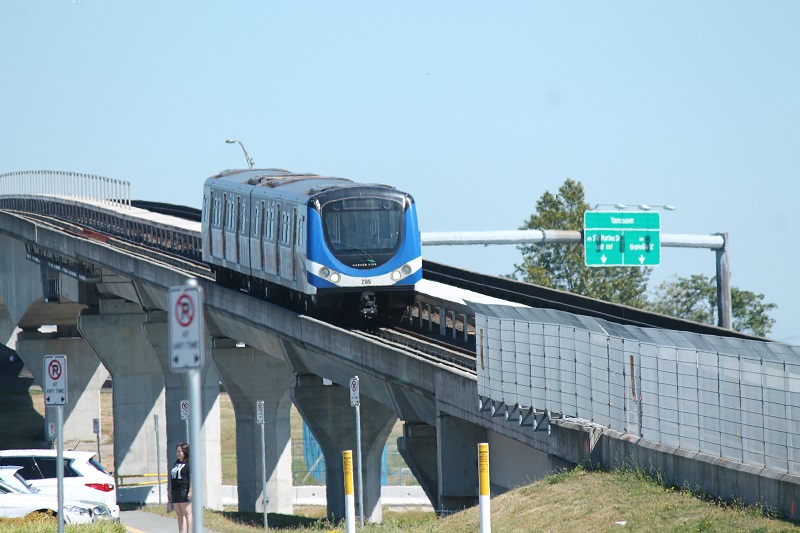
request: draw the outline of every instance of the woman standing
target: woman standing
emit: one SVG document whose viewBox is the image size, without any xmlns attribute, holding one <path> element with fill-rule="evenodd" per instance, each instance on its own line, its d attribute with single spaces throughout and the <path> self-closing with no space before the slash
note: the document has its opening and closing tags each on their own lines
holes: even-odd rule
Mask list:
<svg viewBox="0 0 800 533">
<path fill-rule="evenodd" d="M 190 479 L 189 456 L 189 444 L 184 442 L 177 445 L 176 450 L 177 459 L 172 468 L 170 474 L 170 500 L 174 505 L 178 520 L 179 533 L 192 533 L 192 510 L 191 506 L 192 494 Z"/>
</svg>

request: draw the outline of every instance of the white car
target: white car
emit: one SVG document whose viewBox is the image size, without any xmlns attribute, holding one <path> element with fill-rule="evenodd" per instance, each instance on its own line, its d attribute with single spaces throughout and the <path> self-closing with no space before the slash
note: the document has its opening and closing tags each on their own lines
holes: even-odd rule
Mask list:
<svg viewBox="0 0 800 533">
<path fill-rule="evenodd" d="M 96 453 L 85 451 L 64 450 L 63 454 L 64 460 L 64 495 L 65 499 L 102 503 L 107 507 L 113 518 L 119 519 L 119 507 L 117 500 L 115 480 L 95 458 Z M 57 451 L 49 449 L 28 449 L 24 450 L 0 450 L 0 466 L 18 466 L 20 475 L 29 484 L 43 494 L 57 495 L 57 472 L 56 467 Z"/>
<path fill-rule="evenodd" d="M 58 496 L 34 493 L 16 473 L 18 469 L 17 467 L 0 467 L 0 516 L 11 518 L 21 518 L 33 513 L 39 513 L 57 515 L 58 509 Z M 77 501 L 65 499 L 63 509 L 64 523 L 69 524 L 93 523 L 93 514 L 91 508 Z"/>
</svg>

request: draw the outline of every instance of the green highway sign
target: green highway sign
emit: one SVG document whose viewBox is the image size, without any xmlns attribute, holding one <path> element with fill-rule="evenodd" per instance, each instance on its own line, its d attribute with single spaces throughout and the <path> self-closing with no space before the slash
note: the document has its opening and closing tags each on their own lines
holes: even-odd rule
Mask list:
<svg viewBox="0 0 800 533">
<path fill-rule="evenodd" d="M 637 212 L 618 211 L 614 212 L 588 211 L 584 213 L 584 230 L 585 262 L 586 266 L 656 266 L 660 264 L 660 213 L 647 211 Z"/>
</svg>

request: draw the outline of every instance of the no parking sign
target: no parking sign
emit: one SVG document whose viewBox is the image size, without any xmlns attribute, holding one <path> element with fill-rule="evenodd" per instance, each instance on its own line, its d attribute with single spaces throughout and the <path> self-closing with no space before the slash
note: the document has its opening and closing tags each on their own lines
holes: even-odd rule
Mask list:
<svg viewBox="0 0 800 533">
<path fill-rule="evenodd" d="M 203 321 L 203 291 L 199 285 L 185 285 L 178 287 L 172 287 L 169 291 L 169 324 L 170 370 L 174 372 L 184 372 L 202 368 L 205 356 L 201 341 L 201 336 L 204 332 Z"/>
</svg>

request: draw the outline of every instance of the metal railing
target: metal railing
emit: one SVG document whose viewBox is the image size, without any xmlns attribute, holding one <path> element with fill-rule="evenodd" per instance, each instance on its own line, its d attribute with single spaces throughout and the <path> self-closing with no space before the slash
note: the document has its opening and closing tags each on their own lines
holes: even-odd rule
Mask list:
<svg viewBox="0 0 800 533">
<path fill-rule="evenodd" d="M 293 481 L 293 486 L 312 486 L 325 485 L 326 481 L 325 461 L 316 441 L 308 442 L 302 439 L 294 439 L 292 443 L 292 451 L 293 463 L 292 467 Z M 410 486 L 419 484 L 397 449 L 396 440 L 390 439 L 385 445 L 381 471 L 381 486 Z"/>
<path fill-rule="evenodd" d="M 783 472 L 800 474 L 800 347 L 774 342 L 738 339 L 662 329 L 623 326 L 606 321 L 557 311 L 486 306 L 475 312 L 478 335 L 478 395 L 491 400 L 481 407 L 515 414 L 505 419 L 537 429 L 537 424 L 524 422 L 541 413 L 577 418 L 661 444 Z"/>
<path fill-rule="evenodd" d="M 143 474 L 119 475 L 114 476 L 118 488 L 142 486 L 152 486 L 167 482 L 169 477 L 169 473 L 164 473 L 160 475 L 160 481 L 159 478 L 159 474 L 147 473 Z M 126 482 L 125 479 L 144 479 L 144 481 L 132 482 Z"/>
<path fill-rule="evenodd" d="M 22 171 L 0 174 L 0 196 L 28 196 L 32 195 L 66 197 L 90 201 L 105 205 L 114 205 L 128 209 L 131 207 L 131 187 L 130 182 L 95 175 L 62 171 L 38 170 L 40 171 Z"/>
</svg>

